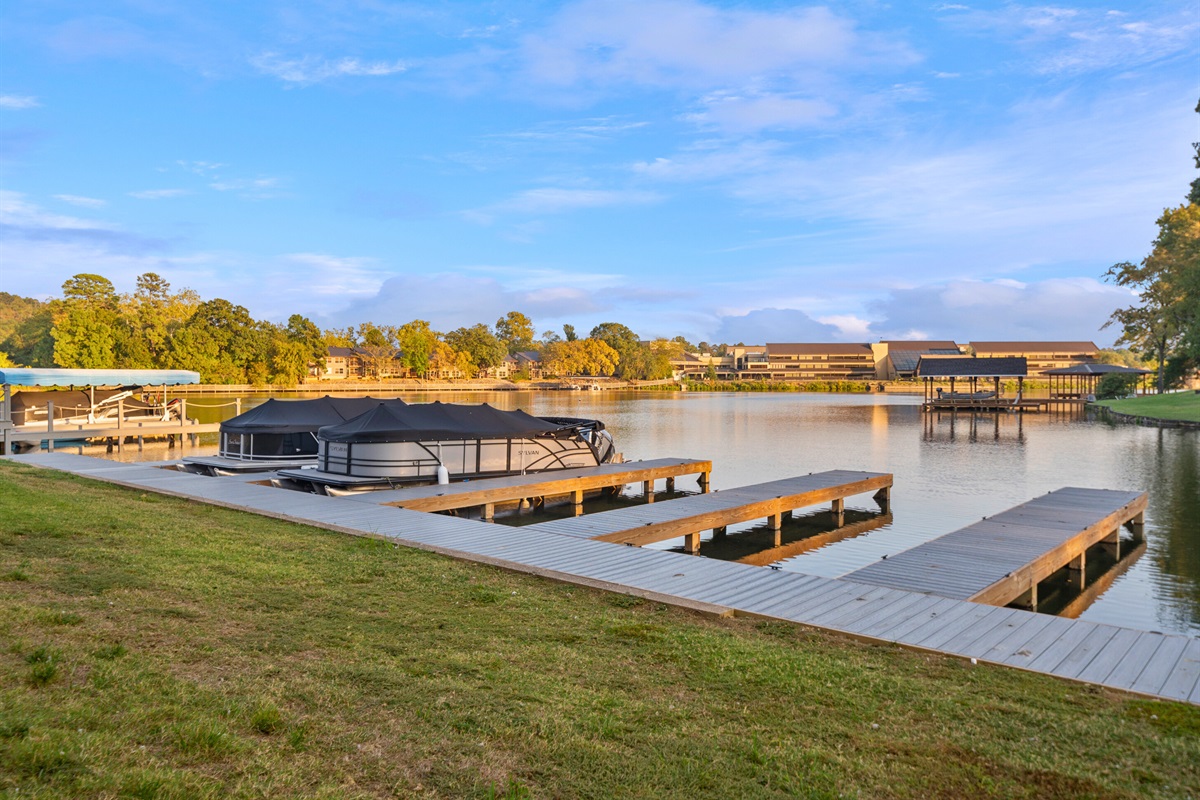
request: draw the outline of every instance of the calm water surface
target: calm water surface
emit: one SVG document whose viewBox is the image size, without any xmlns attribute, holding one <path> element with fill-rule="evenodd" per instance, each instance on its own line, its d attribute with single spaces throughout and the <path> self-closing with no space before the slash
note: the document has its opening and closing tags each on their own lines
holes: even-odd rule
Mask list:
<svg viewBox="0 0 1200 800">
<path fill-rule="evenodd" d="M 713 488 L 721 489 L 837 468 L 895 473 L 891 521 L 871 531 L 783 560 L 781 568 L 826 576 L 838 576 L 1063 486 L 1150 491 L 1145 551 L 1125 561 L 1126 568 L 1080 618 L 1143 629 L 1200 635 L 1200 433 L 1091 422 L 1079 414 L 938 415 L 922 413 L 916 396 L 721 393 L 506 393 L 405 396 L 410 401 L 487 402 L 504 409 L 522 408 L 536 415 L 594 417 L 604 421 L 628 460 L 674 457 L 706 458 L 714 461 Z M 204 411 L 199 407 L 226 401 L 208 397 L 189 400 L 189 416 L 217 418 L 232 416 L 232 406 Z M 850 499 L 846 507 L 874 513 L 877 508 L 867 495 Z M 164 457 L 163 450 L 147 450 L 143 457 Z M 137 458 L 135 450 L 127 447 L 123 458 Z M 679 488 L 691 489 L 690 479 L 682 479 Z M 243 410 L 261 399 L 246 399 Z"/>
</svg>

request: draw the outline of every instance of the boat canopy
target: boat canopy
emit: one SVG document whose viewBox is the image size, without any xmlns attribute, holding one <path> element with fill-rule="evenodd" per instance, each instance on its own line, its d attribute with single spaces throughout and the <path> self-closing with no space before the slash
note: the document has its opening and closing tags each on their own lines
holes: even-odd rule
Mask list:
<svg viewBox="0 0 1200 800">
<path fill-rule="evenodd" d="M 379 443 L 496 438 L 519 438 L 548 435 L 560 431 L 574 431 L 574 427 L 565 428 L 559 424 L 532 416 L 523 411 L 501 411 L 487 404 L 475 405 L 448 404 L 440 402 L 412 405 L 378 404 L 375 408 L 344 423 L 321 428 L 316 435 L 321 440 L 330 442 Z"/>
<path fill-rule="evenodd" d="M 320 398 L 303 400 L 284 400 L 272 398 L 260 405 L 222 423 L 220 432 L 233 435 L 244 434 L 276 434 L 314 432 L 324 426 L 336 425 L 356 417 L 382 404 L 407 406 L 402 400 L 365 397 L 338 398 L 325 396 Z"/>
<path fill-rule="evenodd" d="M 22 386 L 143 386 L 188 385 L 200 383 L 199 372 L 183 370 L 124 370 L 21 368 L 5 368 L 0 371 L 0 385 Z"/>
</svg>

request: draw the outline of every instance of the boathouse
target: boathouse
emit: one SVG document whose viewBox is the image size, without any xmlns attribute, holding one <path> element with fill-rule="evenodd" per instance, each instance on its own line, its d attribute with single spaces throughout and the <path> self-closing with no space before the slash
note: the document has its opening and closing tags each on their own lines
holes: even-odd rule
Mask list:
<svg viewBox="0 0 1200 800">
<path fill-rule="evenodd" d="M 917 366 L 915 375 L 922 379 L 924 388 L 924 407 L 932 409 L 1003 410 L 1034 410 L 1042 407 L 1042 402 L 1025 400 L 1023 396 L 1024 380 L 1028 373 L 1026 358 L 1020 357 L 992 358 L 922 356 Z M 1005 398 L 1001 381 L 1013 379 L 1019 381 L 1015 395 Z M 947 382 L 949 390 L 939 385 Z"/>
<path fill-rule="evenodd" d="M 1130 382 L 1140 390 L 1144 388 L 1145 378 L 1153 372 L 1145 369 L 1100 363 L 1083 363 L 1064 368 L 1046 370 L 1041 374 L 1049 379 L 1050 398 L 1054 400 L 1070 401 L 1085 400 L 1095 396 L 1098 383 L 1103 376 L 1113 374 L 1129 376 Z"/>
</svg>

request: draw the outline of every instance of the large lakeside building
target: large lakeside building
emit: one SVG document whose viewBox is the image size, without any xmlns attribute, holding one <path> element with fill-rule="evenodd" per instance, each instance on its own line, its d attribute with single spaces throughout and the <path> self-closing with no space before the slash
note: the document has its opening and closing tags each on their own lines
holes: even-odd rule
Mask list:
<svg viewBox="0 0 1200 800">
<path fill-rule="evenodd" d="M 728 347 L 724 355 L 690 353 L 672 361 L 678 377 L 696 379 L 710 378 L 761 381 L 886 381 L 912 378 L 921 360 L 957 357 L 973 352 L 976 358 L 1026 358 L 1030 376 L 1038 376 L 1048 370 L 1096 362 L 1098 348 L 1092 342 L 973 342 L 966 347 L 949 340 L 885 340 L 874 343 L 770 343 L 763 345 L 738 345 Z"/>
</svg>

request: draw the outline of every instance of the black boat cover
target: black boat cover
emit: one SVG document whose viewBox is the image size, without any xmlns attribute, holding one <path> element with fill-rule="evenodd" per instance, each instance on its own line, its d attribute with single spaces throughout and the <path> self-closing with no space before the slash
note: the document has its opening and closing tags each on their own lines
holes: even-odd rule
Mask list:
<svg viewBox="0 0 1200 800">
<path fill-rule="evenodd" d="M 406 406 L 403 400 L 365 397 L 338 398 L 326 396 L 320 398 L 305 400 L 283 400 L 272 398 L 260 405 L 222 423 L 220 429 L 223 434 L 276 434 L 314 432 L 322 426 L 335 425 L 354 418 L 382 404 Z"/>
<path fill-rule="evenodd" d="M 568 427 L 532 416 L 523 411 L 505 411 L 496 409 L 487 404 L 475 405 L 448 404 L 439 402 L 403 406 L 381 403 L 371 410 L 346 422 L 321 428 L 316 435 L 321 441 L 377 443 L 495 438 L 519 438 L 548 435 L 560 431 L 573 433 L 574 427 Z"/>
</svg>

